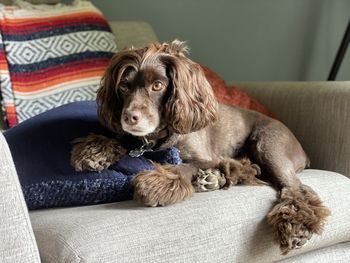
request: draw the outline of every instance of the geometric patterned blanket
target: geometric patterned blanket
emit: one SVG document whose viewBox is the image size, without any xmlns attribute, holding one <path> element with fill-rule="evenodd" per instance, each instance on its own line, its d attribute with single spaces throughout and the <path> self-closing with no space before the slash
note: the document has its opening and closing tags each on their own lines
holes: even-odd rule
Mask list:
<svg viewBox="0 0 350 263">
<path fill-rule="evenodd" d="M 101 78 L 110 59 L 117 50 L 116 42 L 107 21 L 98 9 L 89 2 L 81 1 L 76 1 L 71 5 L 33 5 L 18 0 L 16 6 L 0 6 L 0 87 L 2 102 L 9 126 L 11 127 L 24 120 L 55 107 L 74 101 L 94 100 Z"/>
</svg>

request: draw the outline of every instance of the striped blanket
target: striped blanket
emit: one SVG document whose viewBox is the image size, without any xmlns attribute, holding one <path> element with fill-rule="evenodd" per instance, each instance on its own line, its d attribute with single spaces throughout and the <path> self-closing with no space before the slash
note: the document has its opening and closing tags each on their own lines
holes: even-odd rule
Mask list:
<svg viewBox="0 0 350 263">
<path fill-rule="evenodd" d="M 0 88 L 2 100 L 8 123 L 11 127 L 24 120 L 55 107 L 74 101 L 91 100 L 95 99 L 96 91 L 99 87 L 101 78 L 110 58 L 117 50 L 115 39 L 106 20 L 99 10 L 88 1 L 76 1 L 71 5 L 33 5 L 17 0 L 18 6 L 0 6 Z"/>
</svg>

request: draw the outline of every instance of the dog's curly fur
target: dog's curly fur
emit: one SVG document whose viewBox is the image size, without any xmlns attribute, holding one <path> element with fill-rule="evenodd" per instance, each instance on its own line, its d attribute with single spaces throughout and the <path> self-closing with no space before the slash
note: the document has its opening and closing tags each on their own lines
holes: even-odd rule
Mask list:
<svg viewBox="0 0 350 263">
<path fill-rule="evenodd" d="M 77 140 L 72 151 L 71 163 L 78 170 L 102 170 L 118 159 L 120 155 L 142 145 L 145 139 L 154 141 L 155 148 L 178 147 L 185 164 L 176 166 L 155 164 L 155 170 L 141 172 L 134 179 L 135 196 L 148 206 L 169 205 L 189 198 L 195 192 L 192 182 L 200 169 L 219 169 L 227 179 L 226 187 L 237 184 L 261 185 L 265 183 L 258 179 L 260 172 L 274 184 L 280 193 L 277 203 L 267 217 L 276 234 L 281 250 L 285 254 L 291 250 L 302 246 L 314 233 L 320 234 L 329 210 L 323 206 L 317 194 L 308 187 L 302 184 L 296 175 L 308 165 L 309 161 L 300 144 L 287 127 L 280 122 L 258 113 L 236 107 L 218 104 L 214 96 L 212 88 L 206 79 L 200 66 L 187 57 L 187 48 L 184 43 L 176 40 L 170 43 L 154 43 L 145 48 L 123 50 L 113 57 L 107 69 L 97 96 L 98 112 L 101 122 L 117 135 L 115 139 L 94 135 Z"/>
</svg>

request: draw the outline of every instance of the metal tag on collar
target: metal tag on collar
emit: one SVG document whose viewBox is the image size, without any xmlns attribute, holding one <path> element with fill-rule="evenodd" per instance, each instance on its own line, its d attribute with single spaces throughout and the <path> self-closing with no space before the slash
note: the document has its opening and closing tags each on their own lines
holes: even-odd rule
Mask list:
<svg viewBox="0 0 350 263">
<path fill-rule="evenodd" d="M 153 141 L 148 141 L 146 137 L 142 137 L 144 138 L 142 139 L 144 143 L 140 148 L 135 148 L 137 149 L 132 150 L 129 152 L 129 156 L 134 157 L 138 157 L 143 155 L 145 151 L 146 152 L 153 151 L 152 148 L 153 147 L 155 146 L 155 142 Z"/>
</svg>

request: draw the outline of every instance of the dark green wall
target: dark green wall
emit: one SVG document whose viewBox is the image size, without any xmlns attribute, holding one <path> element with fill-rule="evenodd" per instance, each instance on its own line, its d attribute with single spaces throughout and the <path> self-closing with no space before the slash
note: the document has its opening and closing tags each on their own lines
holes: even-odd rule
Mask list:
<svg viewBox="0 0 350 263">
<path fill-rule="evenodd" d="M 350 0 L 171 0 L 93 0 L 94 4 L 111 20 L 141 20 L 149 22 L 153 26 L 161 42 L 176 39 L 187 40 L 191 50 L 191 57 L 210 67 L 228 81 L 309 80 L 326 80 L 350 16 Z M 337 79 L 342 80 L 350 80 L 350 49 L 344 60 Z"/>
</svg>

